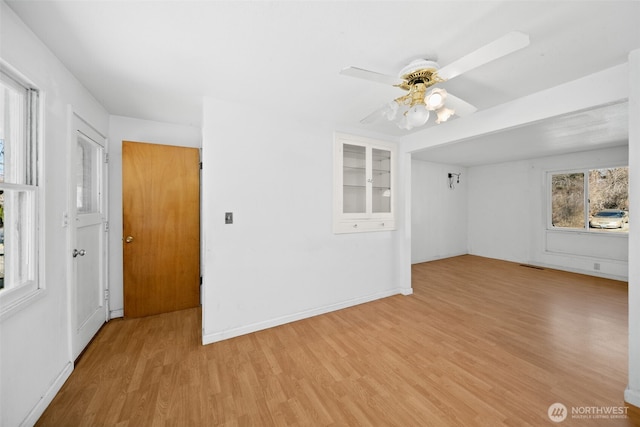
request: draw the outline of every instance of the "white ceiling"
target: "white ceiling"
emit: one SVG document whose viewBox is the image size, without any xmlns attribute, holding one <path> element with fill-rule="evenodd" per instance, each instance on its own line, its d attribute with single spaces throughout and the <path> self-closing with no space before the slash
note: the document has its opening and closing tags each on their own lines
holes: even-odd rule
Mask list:
<svg viewBox="0 0 640 427">
<path fill-rule="evenodd" d="M 341 68 L 351 65 L 394 75 L 412 58 L 435 55 L 442 66 L 515 29 L 530 34 L 531 46 L 446 82 L 443 87 L 482 110 L 626 62 L 629 51 L 640 48 L 640 1 L 371 1 L 54 1 L 13 0 L 6 2 L 113 115 L 200 126 L 203 95 L 247 106 L 248 113 L 230 105 L 230 114 L 259 114 L 263 110 L 277 118 L 322 122 L 333 126 L 397 136 L 402 135 L 392 124 L 384 122 L 366 126 L 358 120 L 404 92 L 392 87 L 339 75 Z"/>
<path fill-rule="evenodd" d="M 586 151 L 618 146 L 628 145 L 628 102 L 621 102 L 592 109 L 568 114 L 493 133 L 458 141 L 413 153 L 413 158 L 437 163 L 454 164 L 466 167 L 564 154 L 580 151 Z"/>
</svg>

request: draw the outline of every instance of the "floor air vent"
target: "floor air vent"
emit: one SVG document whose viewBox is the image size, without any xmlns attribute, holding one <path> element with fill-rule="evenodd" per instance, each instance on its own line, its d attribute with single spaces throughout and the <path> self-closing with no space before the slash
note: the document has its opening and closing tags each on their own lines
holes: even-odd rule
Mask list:
<svg viewBox="0 0 640 427">
<path fill-rule="evenodd" d="M 540 270 L 544 270 L 544 268 L 542 267 L 537 266 L 533 265 L 525 264 L 520 264 L 520 266 L 535 269 Z"/>
</svg>

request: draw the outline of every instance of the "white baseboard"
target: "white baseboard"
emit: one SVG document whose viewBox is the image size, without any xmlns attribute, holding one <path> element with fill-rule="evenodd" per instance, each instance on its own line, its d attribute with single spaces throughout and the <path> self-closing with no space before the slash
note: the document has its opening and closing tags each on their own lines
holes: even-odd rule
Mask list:
<svg viewBox="0 0 640 427">
<path fill-rule="evenodd" d="M 413 292 L 412 288 L 397 288 L 381 292 L 366 296 L 357 298 L 342 302 L 312 309 L 292 314 L 227 330 L 208 334 L 203 331 L 202 341 L 203 345 L 210 344 L 243 335 L 251 333 L 292 322 L 346 308 L 399 294 L 405 295 L 409 295 Z"/>
<path fill-rule="evenodd" d="M 640 407 L 640 390 L 634 390 L 627 388 L 624 393 L 624 400 L 628 403 L 633 405 L 637 407 Z"/>
<path fill-rule="evenodd" d="M 110 319 L 119 318 L 120 318 L 124 317 L 124 313 L 123 309 L 118 309 L 120 310 L 114 310 L 110 311 Z"/>
<path fill-rule="evenodd" d="M 19 426 L 34 426 L 38 420 L 55 397 L 71 374 L 74 368 L 73 362 L 68 362 L 55 380 L 51 384 L 50 386 L 28 415 Z"/>
<path fill-rule="evenodd" d="M 469 253 L 467 252 L 462 252 L 458 253 L 454 253 L 436 256 L 425 257 L 421 257 L 416 259 L 411 259 L 411 264 L 416 264 L 434 261 L 442 259 L 450 258 L 459 256 L 466 255 Z"/>
<path fill-rule="evenodd" d="M 619 281 L 628 282 L 628 277 L 618 275 L 583 269 L 551 264 L 535 262 L 535 263 L 530 264 L 540 267 L 557 270 L 580 274 L 590 276 L 603 278 L 613 280 Z"/>
</svg>

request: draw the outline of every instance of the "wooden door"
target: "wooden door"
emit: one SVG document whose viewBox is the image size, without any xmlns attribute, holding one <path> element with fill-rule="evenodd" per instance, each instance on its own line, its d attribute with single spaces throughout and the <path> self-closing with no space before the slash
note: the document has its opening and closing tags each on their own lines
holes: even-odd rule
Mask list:
<svg viewBox="0 0 640 427">
<path fill-rule="evenodd" d="M 73 115 L 73 135 L 70 146 L 71 174 L 69 194 L 73 197 L 69 204 L 70 219 L 69 230 L 72 247 L 70 252 L 72 273 L 70 277 L 71 282 L 72 314 L 72 347 L 73 359 L 77 358 L 108 318 L 108 308 L 106 292 L 106 227 L 105 223 L 106 201 L 104 186 L 106 169 L 104 165 L 105 138 L 77 116 Z"/>
<path fill-rule="evenodd" d="M 125 317 L 139 317 L 195 307 L 200 305 L 200 166 L 198 149 L 145 143 L 123 141 L 122 151 L 123 171 L 123 245 L 124 311 Z"/>
</svg>

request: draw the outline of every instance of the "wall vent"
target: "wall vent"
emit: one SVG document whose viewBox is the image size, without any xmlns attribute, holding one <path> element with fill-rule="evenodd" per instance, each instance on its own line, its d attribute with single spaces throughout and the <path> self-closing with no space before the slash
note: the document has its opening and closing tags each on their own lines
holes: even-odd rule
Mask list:
<svg viewBox="0 0 640 427">
<path fill-rule="evenodd" d="M 528 264 L 520 264 L 520 266 L 535 269 L 540 270 L 544 270 L 544 268 L 542 267 L 537 266 Z"/>
</svg>

